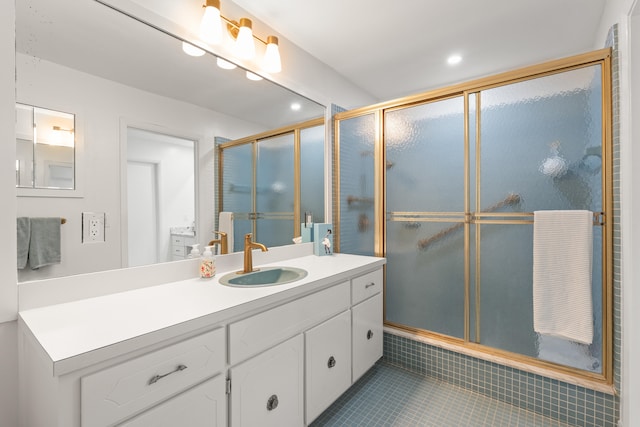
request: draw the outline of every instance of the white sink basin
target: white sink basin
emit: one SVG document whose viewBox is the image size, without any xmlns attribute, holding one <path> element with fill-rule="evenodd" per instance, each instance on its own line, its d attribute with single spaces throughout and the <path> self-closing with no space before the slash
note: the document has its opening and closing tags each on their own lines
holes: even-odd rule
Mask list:
<svg viewBox="0 0 640 427">
<path fill-rule="evenodd" d="M 280 285 L 293 282 L 301 279 L 307 276 L 307 271 L 299 268 L 287 267 L 266 267 L 250 273 L 242 274 L 234 272 L 226 274 L 219 279 L 219 283 L 229 286 L 240 287 L 254 287 Z"/>
</svg>

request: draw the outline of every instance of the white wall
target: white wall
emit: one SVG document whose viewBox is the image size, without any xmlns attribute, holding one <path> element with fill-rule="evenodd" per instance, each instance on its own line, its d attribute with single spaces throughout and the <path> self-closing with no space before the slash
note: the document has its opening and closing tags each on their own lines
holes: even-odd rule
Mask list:
<svg viewBox="0 0 640 427">
<path fill-rule="evenodd" d="M 636 327 L 640 322 L 640 293 L 636 287 L 640 278 L 640 265 L 637 261 L 637 254 L 640 250 L 640 227 L 634 224 L 640 209 L 640 198 L 637 191 L 640 186 L 640 171 L 637 167 L 640 161 L 640 150 L 634 148 L 640 141 L 640 82 L 638 71 L 640 67 L 640 20 L 637 16 L 630 22 L 629 17 L 637 0 L 608 0 L 603 15 L 598 32 L 597 47 L 601 47 L 612 25 L 618 24 L 620 73 L 620 148 L 621 166 L 620 171 L 621 193 L 622 265 L 622 361 L 621 384 L 621 424 L 626 427 L 640 426 L 640 408 L 637 404 L 640 400 L 640 365 L 636 362 L 640 356 L 640 330 Z M 640 7 L 636 6 L 635 15 L 640 14 Z"/>
<path fill-rule="evenodd" d="M 15 144 L 3 143 L 0 146 L 0 196 L 2 200 L 2 209 L 0 209 L 0 234 L 4 243 L 0 246 L 0 424 L 9 427 L 17 425 L 18 387 L 16 322 L 10 320 L 16 319 L 17 307 L 16 262 L 15 240 L 16 242 L 15 221 L 16 202 L 15 197 Z M 0 16 L 0 140 L 5 142 L 14 140 L 15 114 L 14 94 L 15 90 L 14 78 L 15 74 L 14 55 L 15 3 L 11 2 L 4 2 Z"/>
<path fill-rule="evenodd" d="M 77 180 L 81 188 L 81 197 L 63 198 L 18 197 L 18 216 L 59 216 L 67 219 L 67 223 L 61 227 L 62 263 L 33 271 L 28 268 L 19 271 L 19 281 L 25 281 L 120 268 L 122 259 L 121 238 L 125 224 L 121 217 L 121 174 L 122 154 L 120 150 L 123 123 L 156 131 L 163 129 L 168 134 L 190 137 L 200 141 L 200 158 L 213 164 L 214 136 L 233 138 L 263 131 L 262 127 L 196 106 L 138 90 L 43 60 L 35 60 L 19 53 L 17 57 L 17 98 L 19 102 L 76 113 L 76 137 L 80 151 Z M 81 244 L 81 212 L 106 212 L 105 243 Z M 209 210 L 200 212 L 202 218 L 201 229 L 213 230 L 214 183 L 209 172 L 202 180 L 202 207 Z"/>
</svg>

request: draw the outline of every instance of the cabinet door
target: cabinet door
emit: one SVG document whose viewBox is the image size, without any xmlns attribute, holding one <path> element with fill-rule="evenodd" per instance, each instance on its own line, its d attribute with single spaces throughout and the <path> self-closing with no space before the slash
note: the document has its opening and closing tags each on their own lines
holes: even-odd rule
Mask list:
<svg viewBox="0 0 640 427">
<path fill-rule="evenodd" d="M 183 425 L 193 427 L 221 427 L 226 426 L 226 404 L 225 379 L 223 375 L 218 376 L 190 389 L 128 421 L 124 422 L 120 427 L 171 427 Z"/>
<path fill-rule="evenodd" d="M 353 338 L 353 382 L 361 376 L 370 368 L 374 365 L 376 361 L 382 357 L 383 347 L 383 315 L 382 294 L 380 293 L 351 308 L 352 310 Z"/>
<path fill-rule="evenodd" d="M 351 312 L 348 310 L 321 324 L 305 333 L 306 385 L 306 420 L 308 425 L 351 385 Z"/>
<path fill-rule="evenodd" d="M 257 426 L 266 427 L 299 426 L 303 425 L 303 335 L 297 336 L 237 366 L 230 369 L 231 389 L 230 417 L 232 426 Z"/>
</svg>

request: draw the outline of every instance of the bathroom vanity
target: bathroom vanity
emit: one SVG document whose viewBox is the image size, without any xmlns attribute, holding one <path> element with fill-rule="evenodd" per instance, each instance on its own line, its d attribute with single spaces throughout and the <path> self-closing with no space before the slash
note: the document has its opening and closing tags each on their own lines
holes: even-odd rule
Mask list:
<svg viewBox="0 0 640 427">
<path fill-rule="evenodd" d="M 304 256 L 276 264 L 307 270 L 307 276 L 295 282 L 266 287 L 233 287 L 220 284 L 216 278 L 211 280 L 191 279 L 32 309 L 20 312 L 20 413 L 22 426 L 176 426 L 301 426 L 309 424 L 382 356 L 383 301 L 382 296 L 384 258 L 338 254 L 324 257 Z"/>
</svg>

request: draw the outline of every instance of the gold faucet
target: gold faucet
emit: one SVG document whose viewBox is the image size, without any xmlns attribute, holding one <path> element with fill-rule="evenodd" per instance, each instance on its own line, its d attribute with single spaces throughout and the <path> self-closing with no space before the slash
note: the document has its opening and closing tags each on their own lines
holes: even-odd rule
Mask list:
<svg viewBox="0 0 640 427">
<path fill-rule="evenodd" d="M 215 244 L 220 244 L 220 254 L 228 254 L 228 241 L 227 234 L 228 233 L 224 232 L 213 231 L 213 233 L 220 236 L 220 238 L 218 239 L 211 240 L 208 245 L 208 246 L 212 246 Z"/>
<path fill-rule="evenodd" d="M 243 274 L 258 270 L 259 269 L 254 270 L 252 264 L 252 249 L 260 249 L 264 252 L 268 251 L 267 247 L 261 243 L 253 242 L 251 241 L 252 233 L 246 233 L 244 241 L 244 264 L 243 271 L 236 272 L 239 274 Z"/>
</svg>

